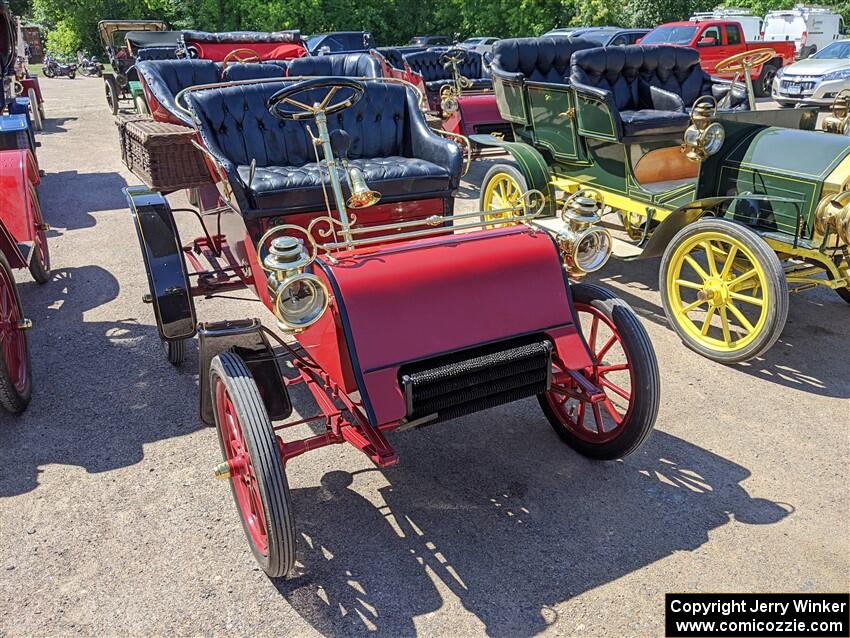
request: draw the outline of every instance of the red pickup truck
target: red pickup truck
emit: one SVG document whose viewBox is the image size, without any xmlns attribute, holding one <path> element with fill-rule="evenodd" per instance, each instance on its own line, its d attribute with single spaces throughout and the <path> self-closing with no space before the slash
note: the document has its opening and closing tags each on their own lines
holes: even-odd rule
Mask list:
<svg viewBox="0 0 850 638">
<path fill-rule="evenodd" d="M 776 56 L 761 66 L 753 68 L 752 75 L 755 93 L 759 97 L 770 96 L 773 80 L 779 68 L 794 61 L 795 47 L 793 42 L 773 41 L 769 43 L 757 41 L 745 41 L 743 27 L 737 21 L 719 20 L 672 22 L 657 26 L 640 40 L 640 44 L 668 44 L 691 47 L 698 51 L 703 69 L 710 74 L 715 75 L 715 68 L 718 62 L 733 55 L 749 50 L 768 48 L 775 50 Z M 727 74 L 716 74 L 722 77 L 732 77 Z"/>
</svg>

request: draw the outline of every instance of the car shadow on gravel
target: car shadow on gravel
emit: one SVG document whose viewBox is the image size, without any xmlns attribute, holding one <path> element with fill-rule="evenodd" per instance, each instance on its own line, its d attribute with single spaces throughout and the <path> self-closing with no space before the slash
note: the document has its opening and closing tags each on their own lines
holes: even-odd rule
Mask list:
<svg viewBox="0 0 850 638">
<path fill-rule="evenodd" d="M 787 324 L 777 342 L 766 353 L 748 362 L 733 365 L 732 368 L 766 381 L 797 390 L 827 397 L 850 398 L 850 376 L 840 371 L 847 370 L 850 306 L 831 290 L 819 289 L 791 294 Z M 652 259 L 644 261 L 627 262 L 612 260 L 599 276 L 590 279 L 604 286 L 607 285 L 632 306 L 641 318 L 673 331 L 660 304 L 654 304 L 645 298 L 645 289 L 657 290 L 659 259 Z M 717 363 L 718 368 L 721 372 L 727 366 Z M 635 294 L 629 293 L 629 288 L 636 288 Z"/>
<path fill-rule="evenodd" d="M 190 433 L 202 427 L 197 416 L 197 404 L 186 397 L 197 397 L 196 367 L 189 360 L 179 372 L 167 363 L 156 328 L 133 317 L 115 317 L 104 322 L 90 317 L 105 315 L 98 307 L 108 304 L 120 295 L 119 283 L 113 275 L 97 265 L 54 270 L 51 281 L 42 287 L 30 281 L 20 285 L 25 314 L 35 322 L 29 338 L 34 380 L 33 400 L 26 412 L 17 417 L 0 413 L 0 497 L 19 495 L 37 489 L 42 468 L 56 464 L 82 467 L 87 473 L 99 473 L 133 465 L 143 460 L 145 444 Z"/>
<path fill-rule="evenodd" d="M 294 489 L 300 576 L 274 582 L 279 591 L 308 623 L 325 636 L 364 634 L 398 636 L 415 634 L 414 618 L 439 610 L 451 596 L 482 622 L 488 636 L 534 636 L 559 620 L 556 605 L 680 551 L 694 551 L 709 540 L 709 531 L 728 524 L 765 525 L 776 523 L 793 511 L 793 507 L 752 496 L 741 485 L 750 476 L 748 469 L 667 433 L 655 432 L 641 451 L 621 462 L 595 464 L 569 451 L 542 421 L 531 402 L 508 427 L 508 410 L 495 409 L 491 413 L 497 428 L 470 427 L 461 420 L 393 438 L 402 464 L 381 472 L 388 485 L 379 489 L 385 505 L 378 507 L 357 492 L 356 475 L 335 470 L 324 475 L 319 488 Z M 437 432 L 439 428 L 466 428 L 459 438 Z M 682 590 L 694 586 L 683 573 Z"/>
<path fill-rule="evenodd" d="M 123 215 L 127 210 L 127 201 L 122 190 L 127 186 L 126 179 L 116 172 L 80 173 L 74 170 L 49 173 L 44 177 L 40 191 L 40 199 L 45 221 L 55 228 L 71 230 L 95 227 L 96 221 L 92 212 L 120 210 Z"/>
<path fill-rule="evenodd" d="M 63 133 L 68 131 L 66 124 L 69 122 L 74 122 L 79 118 L 75 117 L 51 117 L 48 112 L 48 116 L 43 123 L 43 129 L 39 131 L 39 135 L 48 135 L 58 133 Z"/>
</svg>

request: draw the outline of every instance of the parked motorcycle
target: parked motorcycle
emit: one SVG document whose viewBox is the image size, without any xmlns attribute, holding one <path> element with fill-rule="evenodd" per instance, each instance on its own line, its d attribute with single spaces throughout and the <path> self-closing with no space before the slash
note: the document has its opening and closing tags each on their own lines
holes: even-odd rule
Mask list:
<svg viewBox="0 0 850 638">
<path fill-rule="evenodd" d="M 83 53 L 78 53 L 78 69 L 81 74 L 88 77 L 102 77 L 103 73 L 104 65 L 97 60 L 93 55 L 91 58 L 86 57 Z"/>
<path fill-rule="evenodd" d="M 60 62 L 51 54 L 47 54 L 44 60 L 42 70 L 45 77 L 52 78 L 66 76 L 70 79 L 75 79 L 77 68 L 77 64 L 64 62 Z"/>
</svg>

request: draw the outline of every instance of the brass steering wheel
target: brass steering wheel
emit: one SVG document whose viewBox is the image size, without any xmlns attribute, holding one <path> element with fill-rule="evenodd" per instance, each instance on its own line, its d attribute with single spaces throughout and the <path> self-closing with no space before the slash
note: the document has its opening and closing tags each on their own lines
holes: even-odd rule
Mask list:
<svg viewBox="0 0 850 638">
<path fill-rule="evenodd" d="M 16 96 L 20 96 L 23 95 L 24 91 L 24 86 L 19 80 L 15 79 L 13 81 L 13 85 L 15 93 Z"/>
<path fill-rule="evenodd" d="M 776 53 L 773 49 L 767 48 L 761 48 L 733 55 L 717 63 L 715 69 L 717 73 L 738 73 L 745 72 L 754 67 L 760 66 L 775 57 Z"/>
<path fill-rule="evenodd" d="M 464 49 L 456 48 L 451 48 L 440 56 L 438 60 L 440 64 L 444 66 L 448 64 L 454 65 L 464 63 L 468 58 L 468 54 Z"/>
<path fill-rule="evenodd" d="M 224 76 L 224 72 L 230 63 L 256 63 L 261 61 L 261 56 L 257 51 L 247 48 L 238 48 L 227 54 L 223 60 L 222 65 L 222 77 Z"/>
<path fill-rule="evenodd" d="M 365 86 L 360 82 L 353 79 L 337 78 L 318 78 L 314 79 L 298 82 L 275 93 L 267 102 L 267 107 L 272 115 L 281 119 L 298 120 L 315 118 L 321 111 L 327 116 L 352 106 L 360 100 L 365 92 Z"/>
</svg>

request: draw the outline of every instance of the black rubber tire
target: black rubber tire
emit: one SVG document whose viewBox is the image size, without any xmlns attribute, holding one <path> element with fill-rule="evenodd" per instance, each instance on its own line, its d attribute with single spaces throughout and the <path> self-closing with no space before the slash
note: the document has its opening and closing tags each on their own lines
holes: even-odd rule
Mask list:
<svg viewBox="0 0 850 638">
<path fill-rule="evenodd" d="M 649 336 L 636 314 L 627 303 L 606 288 L 594 284 L 581 283 L 570 286 L 574 304 L 593 306 L 611 320 L 619 332 L 622 346 L 632 367 L 636 381 L 632 385 L 631 391 L 635 402 L 630 414 L 628 423 L 621 434 L 613 440 L 605 443 L 591 443 L 577 437 L 564 427 L 548 402 L 545 394 L 538 395 L 538 401 L 550 424 L 561 439 L 574 450 L 586 457 L 598 460 L 614 460 L 626 457 L 638 449 L 645 441 L 653 429 L 659 411 L 661 384 L 656 355 Z"/>
<path fill-rule="evenodd" d="M 210 369 L 210 386 L 217 429 L 222 455 L 226 456 L 215 398 L 217 383 L 223 383 L 233 404 L 241 426 L 256 480 L 259 487 L 266 525 L 268 549 L 266 555 L 257 549 L 239 508 L 232 478 L 231 485 L 234 499 L 246 536 L 255 558 L 265 573 L 271 577 L 284 577 L 291 571 L 295 563 L 296 543 L 292 501 L 283 463 L 273 428 L 257 386 L 250 372 L 242 359 L 234 353 L 224 352 L 214 357 Z"/>
<path fill-rule="evenodd" d="M 67 77 L 72 80 L 75 79 L 76 76 L 74 71 L 70 71 Z"/>
<path fill-rule="evenodd" d="M 669 243 L 662 257 L 659 272 L 659 287 L 664 310 L 670 324 L 687 347 L 711 360 L 725 364 L 732 364 L 747 361 L 762 354 L 771 348 L 781 334 L 787 320 L 789 305 L 789 292 L 783 267 L 777 255 L 761 237 L 744 225 L 724 219 L 707 217 L 690 224 L 676 234 Z M 731 352 L 721 352 L 708 348 L 691 338 L 671 316 L 672 312 L 667 292 L 666 279 L 672 256 L 677 246 L 696 233 L 712 231 L 729 235 L 745 245 L 760 263 L 762 269 L 766 274 L 770 297 L 776 301 L 768 310 L 768 316 L 762 334 L 742 349 Z"/>
<path fill-rule="evenodd" d="M 42 70 L 44 76 L 48 78 L 52 78 L 54 77 L 54 73 L 47 67 L 43 67 Z"/>
<path fill-rule="evenodd" d="M 850 289 L 849 290 L 847 287 L 835 289 L 836 294 L 847 303 L 850 304 Z"/>
<path fill-rule="evenodd" d="M 13 414 L 20 414 L 25 410 L 31 401 L 33 385 L 32 378 L 32 369 L 29 349 L 26 334 L 23 334 L 26 347 L 27 370 L 26 381 L 21 391 L 16 388 L 7 367 L 6 361 L 1 348 L 0 350 L 0 405 L 7 411 Z M 4 271 L 12 285 L 15 299 L 18 309 L 18 314 L 21 318 L 23 314 L 19 294 L 12 271 L 5 256 L 0 252 L 0 266 Z"/>
<path fill-rule="evenodd" d="M 776 60 L 771 60 L 763 65 L 762 70 L 754 85 L 754 90 L 756 97 L 770 97 L 772 92 L 772 84 L 780 65 Z"/>
<path fill-rule="evenodd" d="M 119 108 L 119 90 L 114 76 L 105 74 L 104 79 L 106 100 L 111 110 L 113 115 L 117 115 Z"/>
<path fill-rule="evenodd" d="M 162 344 L 165 351 L 168 362 L 177 367 L 181 366 L 184 362 L 185 358 L 186 339 L 180 339 L 182 340 L 172 341 L 162 340 Z"/>
<path fill-rule="evenodd" d="M 40 253 L 42 249 L 38 243 L 33 243 L 33 249 L 35 252 L 30 261 L 28 269 L 34 280 L 39 284 L 46 284 L 50 279 L 50 261 L 49 252 L 43 259 Z M 46 268 L 44 262 L 46 262 Z"/>
<path fill-rule="evenodd" d="M 485 201 L 485 195 L 488 183 L 499 174 L 506 173 L 512 177 L 520 187 L 522 192 L 528 191 L 529 187 L 525 178 L 515 164 L 511 163 L 500 163 L 492 166 L 485 175 L 481 184 L 479 200 L 479 210 L 484 211 Z"/>
</svg>

